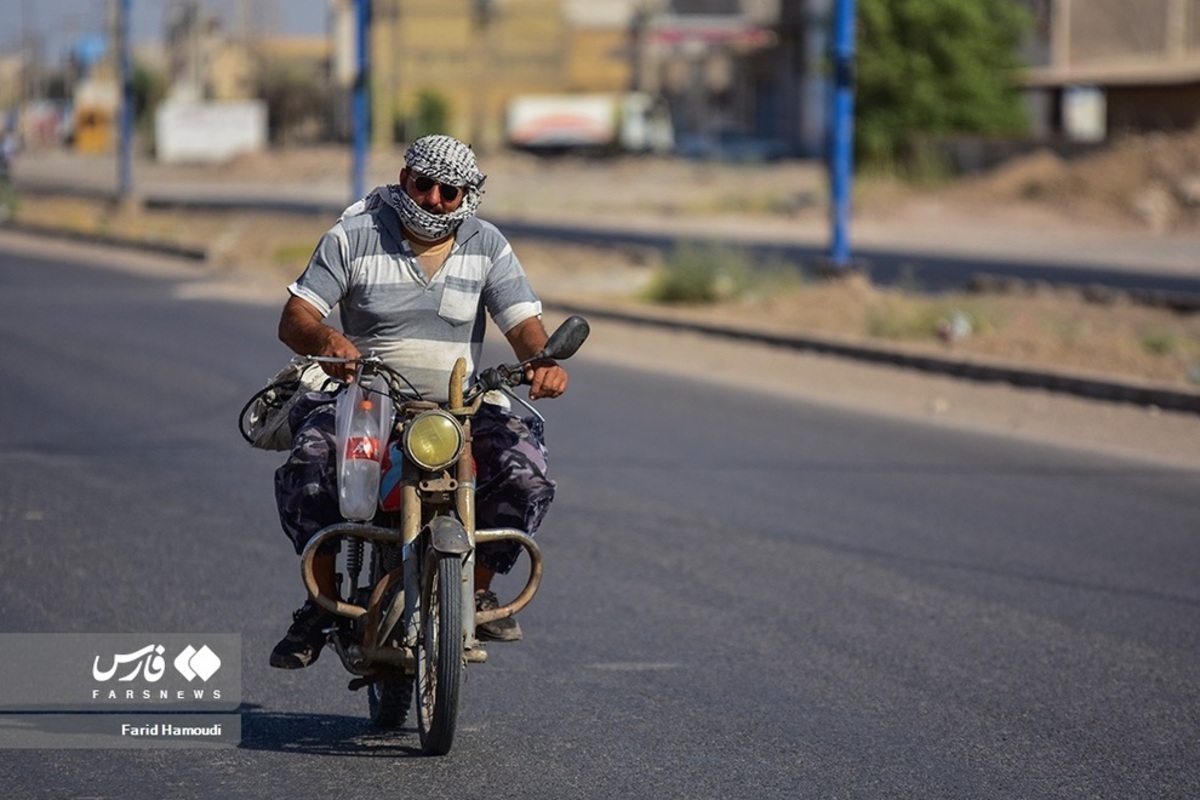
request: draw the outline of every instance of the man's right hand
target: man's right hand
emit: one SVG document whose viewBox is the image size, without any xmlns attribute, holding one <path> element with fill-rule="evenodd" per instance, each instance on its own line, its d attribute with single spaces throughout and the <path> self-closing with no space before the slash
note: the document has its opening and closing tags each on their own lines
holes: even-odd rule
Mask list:
<svg viewBox="0 0 1200 800">
<path fill-rule="evenodd" d="M 323 326 L 328 332 L 326 343 L 313 355 L 353 359 L 361 356 L 360 350 L 342 334 L 336 330 L 327 326 Z M 346 382 L 351 381 L 357 365 L 340 363 L 320 362 L 324 371 L 331 376 Z"/>
<path fill-rule="evenodd" d="M 343 358 L 358 358 L 361 354 L 357 347 L 339 331 L 324 324 L 321 312 L 305 299 L 292 296 L 284 307 L 279 324 L 279 339 L 298 354 Z M 348 382 L 355 372 L 354 365 L 321 362 L 322 369 L 332 377 Z"/>
</svg>

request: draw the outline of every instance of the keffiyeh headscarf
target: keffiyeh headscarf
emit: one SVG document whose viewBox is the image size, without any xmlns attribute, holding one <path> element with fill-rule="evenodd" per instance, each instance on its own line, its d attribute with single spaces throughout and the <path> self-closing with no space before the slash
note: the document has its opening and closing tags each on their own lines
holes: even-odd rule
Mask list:
<svg viewBox="0 0 1200 800">
<path fill-rule="evenodd" d="M 463 221 L 475 215 L 481 200 L 482 188 L 486 175 L 479 171 L 475 155 L 468 145 L 448 135 L 429 135 L 414 141 L 405 151 L 405 163 L 410 170 L 445 184 L 464 187 L 465 191 L 461 205 L 453 213 L 442 215 L 432 214 L 419 206 L 400 185 L 388 185 L 388 203 L 396 210 L 403 225 L 416 236 L 426 241 L 437 241 L 454 234 Z"/>
</svg>

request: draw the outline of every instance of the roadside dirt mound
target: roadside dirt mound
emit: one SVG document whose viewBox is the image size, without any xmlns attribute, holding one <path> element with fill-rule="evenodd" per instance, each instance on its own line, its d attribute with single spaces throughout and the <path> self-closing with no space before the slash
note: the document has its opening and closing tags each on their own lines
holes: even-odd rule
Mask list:
<svg viewBox="0 0 1200 800">
<path fill-rule="evenodd" d="M 963 182 L 958 191 L 965 193 L 979 192 L 995 200 L 1041 202 L 1074 216 L 1101 223 L 1109 220 L 1158 232 L 1200 230 L 1200 128 L 1183 133 L 1159 133 L 1122 137 L 1100 150 L 1068 160 L 1047 149 L 1013 160 L 980 178 Z"/>
</svg>

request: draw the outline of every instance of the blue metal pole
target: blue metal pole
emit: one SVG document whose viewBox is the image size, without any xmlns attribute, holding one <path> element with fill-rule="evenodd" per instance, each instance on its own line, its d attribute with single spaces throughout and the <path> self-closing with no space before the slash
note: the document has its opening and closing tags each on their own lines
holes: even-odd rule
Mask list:
<svg viewBox="0 0 1200 800">
<path fill-rule="evenodd" d="M 353 99 L 353 133 L 352 202 L 364 196 L 364 177 L 369 127 L 369 99 L 368 95 L 369 71 L 369 54 L 370 0 L 357 0 L 356 9 L 356 55 L 357 65 Z"/>
<path fill-rule="evenodd" d="M 836 0 L 832 48 L 834 77 L 833 84 L 829 165 L 831 184 L 831 222 L 832 230 L 830 260 L 833 267 L 839 270 L 849 267 L 850 259 L 849 224 L 850 220 L 853 175 L 855 26 L 856 8 L 855 0 Z"/>
<path fill-rule="evenodd" d="M 134 104 L 131 59 L 130 26 L 131 0 L 121 0 L 117 35 L 119 39 L 119 67 L 121 86 L 121 102 L 119 116 L 118 181 L 118 198 L 125 199 L 130 195 L 132 187 L 132 159 Z"/>
</svg>

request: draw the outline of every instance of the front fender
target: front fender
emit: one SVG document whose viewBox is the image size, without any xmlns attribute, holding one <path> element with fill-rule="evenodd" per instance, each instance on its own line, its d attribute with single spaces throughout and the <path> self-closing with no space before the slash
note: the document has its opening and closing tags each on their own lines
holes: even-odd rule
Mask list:
<svg viewBox="0 0 1200 800">
<path fill-rule="evenodd" d="M 459 520 L 449 516 L 436 516 L 427 526 L 431 546 L 437 552 L 460 555 L 465 555 L 471 552 L 472 544 L 465 528 Z"/>
</svg>

